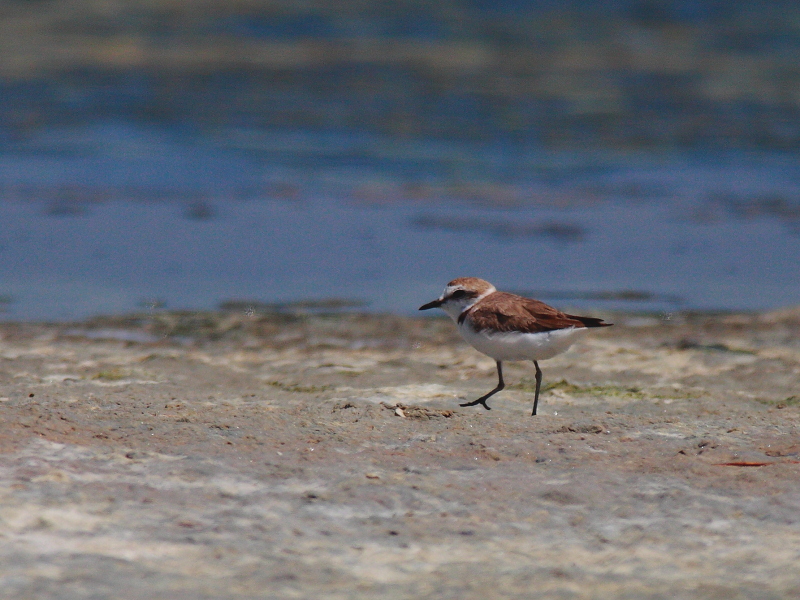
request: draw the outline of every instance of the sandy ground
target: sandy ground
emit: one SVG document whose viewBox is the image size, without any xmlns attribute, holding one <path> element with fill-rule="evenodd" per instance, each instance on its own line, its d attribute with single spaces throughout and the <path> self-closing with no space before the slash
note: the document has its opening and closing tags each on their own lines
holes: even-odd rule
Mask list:
<svg viewBox="0 0 800 600">
<path fill-rule="evenodd" d="M 586 336 L 568 353 L 542 364 L 547 388 L 537 417 L 531 417 L 533 369 L 529 363 L 507 365 L 508 389 L 490 400 L 493 411 L 457 407 L 494 387 L 494 363 L 458 341 L 449 320 L 350 315 L 331 316 L 172 314 L 97 320 L 75 325 L 0 324 L 0 595 L 4 598 L 640 598 L 800 598 L 800 309 L 760 315 L 675 317 L 664 319 L 616 316 L 618 326 Z"/>
</svg>

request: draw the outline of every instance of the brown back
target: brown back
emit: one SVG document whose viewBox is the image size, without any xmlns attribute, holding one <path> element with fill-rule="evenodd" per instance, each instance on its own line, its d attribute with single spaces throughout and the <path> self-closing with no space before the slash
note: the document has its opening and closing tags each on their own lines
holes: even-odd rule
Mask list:
<svg viewBox="0 0 800 600">
<path fill-rule="evenodd" d="M 494 292 L 459 317 L 459 324 L 468 318 L 473 327 L 477 331 L 488 329 L 504 332 L 519 331 L 525 333 L 537 333 L 569 328 L 602 327 L 611 325 L 598 318 L 569 315 L 540 301 L 504 292 Z"/>
</svg>

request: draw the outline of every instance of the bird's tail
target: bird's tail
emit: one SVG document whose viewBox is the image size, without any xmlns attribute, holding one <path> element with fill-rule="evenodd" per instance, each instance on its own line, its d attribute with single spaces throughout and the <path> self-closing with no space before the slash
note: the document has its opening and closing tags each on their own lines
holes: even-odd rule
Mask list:
<svg viewBox="0 0 800 600">
<path fill-rule="evenodd" d="M 571 315 L 566 315 L 569 317 L 579 321 L 584 324 L 587 328 L 612 326 L 612 323 L 605 323 L 603 319 L 592 317 L 587 317 Z"/>
</svg>

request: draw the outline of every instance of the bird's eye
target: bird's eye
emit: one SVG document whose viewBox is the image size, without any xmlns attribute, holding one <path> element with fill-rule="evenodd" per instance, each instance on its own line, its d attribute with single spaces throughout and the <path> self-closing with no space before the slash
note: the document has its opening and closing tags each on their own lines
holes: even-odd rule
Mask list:
<svg viewBox="0 0 800 600">
<path fill-rule="evenodd" d="M 467 294 L 465 290 L 456 290 L 451 294 L 451 298 L 454 299 L 459 299 L 464 298 Z"/>
</svg>

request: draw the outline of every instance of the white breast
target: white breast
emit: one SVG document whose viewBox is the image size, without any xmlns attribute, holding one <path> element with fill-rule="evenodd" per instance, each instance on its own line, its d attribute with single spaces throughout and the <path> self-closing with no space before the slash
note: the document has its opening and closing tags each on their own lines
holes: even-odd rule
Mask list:
<svg viewBox="0 0 800 600">
<path fill-rule="evenodd" d="M 573 344 L 575 334 L 584 331 L 588 328 L 570 328 L 538 333 L 527 333 L 511 332 L 491 333 L 487 331 L 476 332 L 466 321 L 457 327 L 463 338 L 472 346 L 479 351 L 497 360 L 545 360 L 565 351 Z"/>
</svg>

